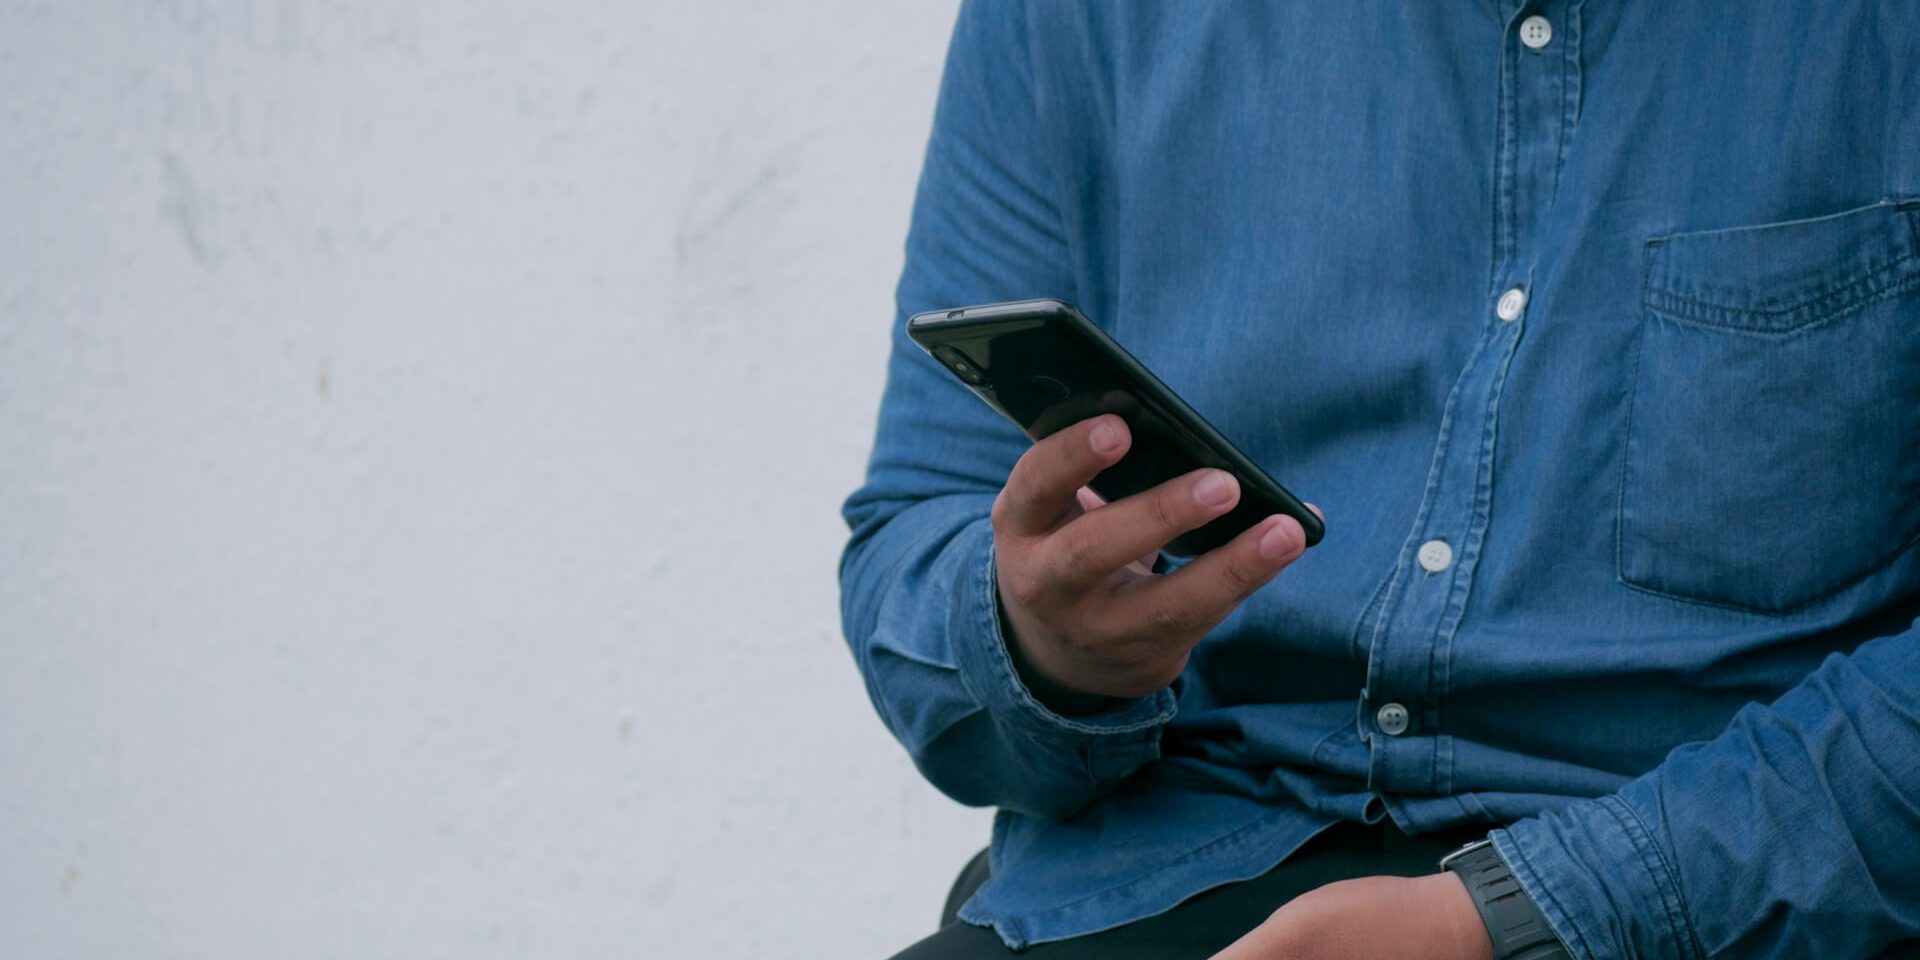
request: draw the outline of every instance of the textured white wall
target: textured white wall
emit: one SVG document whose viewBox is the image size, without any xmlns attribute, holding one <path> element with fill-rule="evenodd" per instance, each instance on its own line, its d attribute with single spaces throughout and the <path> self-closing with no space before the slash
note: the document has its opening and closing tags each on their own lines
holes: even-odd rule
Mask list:
<svg viewBox="0 0 1920 960">
<path fill-rule="evenodd" d="M 505 0 L 0 0 L 0 958 L 612 957 L 883 957 L 931 928 L 952 873 L 986 839 L 986 814 L 957 808 L 923 784 L 874 718 L 838 634 L 834 569 L 843 534 L 836 505 L 858 480 L 877 399 L 901 241 L 954 3 L 881 0 L 512 3 Z"/>
</svg>

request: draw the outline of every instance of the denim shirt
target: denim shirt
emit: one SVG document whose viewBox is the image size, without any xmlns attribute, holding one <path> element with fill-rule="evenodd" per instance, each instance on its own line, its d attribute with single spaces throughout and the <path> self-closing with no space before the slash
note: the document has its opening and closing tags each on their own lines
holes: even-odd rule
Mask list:
<svg viewBox="0 0 1920 960">
<path fill-rule="evenodd" d="M 1415 833 L 1482 824 L 1575 957 L 1863 957 L 1920 946 L 1920 189 L 1920 4 L 1895 0 L 1313 3 L 976 0 L 960 13 L 918 192 L 871 472 L 844 509 L 853 534 L 842 563 L 844 630 L 879 714 L 929 780 L 960 802 L 996 806 L 991 878 L 961 913 L 1016 947 L 1097 931 L 1160 912 L 1210 886 L 1262 874 L 1334 821 L 1393 822 Z M 999 630 L 989 507 L 1027 441 L 900 335 L 909 312 L 1033 296 L 1074 301 L 1283 484 L 1326 510 L 1328 536 L 1203 641 L 1172 688 L 1085 718 L 1054 714 L 1022 687 Z"/>
</svg>

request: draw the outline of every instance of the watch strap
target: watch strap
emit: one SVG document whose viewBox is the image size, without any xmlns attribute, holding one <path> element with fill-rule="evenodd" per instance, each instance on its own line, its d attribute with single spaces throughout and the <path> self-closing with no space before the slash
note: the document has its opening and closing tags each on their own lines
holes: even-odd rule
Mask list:
<svg viewBox="0 0 1920 960">
<path fill-rule="evenodd" d="M 1465 884 L 1489 934 L 1496 960 L 1570 960 L 1570 955 L 1555 935 L 1542 912 L 1514 877 L 1511 870 L 1489 840 L 1479 840 L 1441 859 L 1441 868 L 1456 873 Z"/>
</svg>

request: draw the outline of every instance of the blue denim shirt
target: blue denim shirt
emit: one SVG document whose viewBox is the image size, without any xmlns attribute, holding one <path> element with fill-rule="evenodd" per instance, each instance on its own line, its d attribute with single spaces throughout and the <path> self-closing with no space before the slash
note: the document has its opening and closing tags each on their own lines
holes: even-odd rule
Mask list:
<svg viewBox="0 0 1920 960">
<path fill-rule="evenodd" d="M 1920 3 L 1874 0 L 1621 4 L 1577 0 L 1317 3 L 977 1 L 964 5 L 950 53 L 898 291 L 899 313 L 1017 298 L 1058 297 L 1080 305 L 1285 485 L 1326 509 L 1328 538 L 1206 638 L 1173 688 L 1091 717 L 1056 716 L 1021 686 L 998 630 L 988 506 L 1027 442 L 903 338 L 898 316 L 871 473 L 845 509 L 853 534 L 842 565 L 844 629 L 880 715 L 930 781 L 961 802 L 997 806 L 991 878 L 961 913 L 1017 946 L 1095 931 L 1159 912 L 1210 886 L 1263 873 L 1334 821 L 1393 821 L 1411 832 L 1483 824 L 1576 957 L 1864 957 L 1920 939 L 1920 174 Z M 1398 704 L 1410 721 L 1381 726 L 1381 709 Z"/>
</svg>

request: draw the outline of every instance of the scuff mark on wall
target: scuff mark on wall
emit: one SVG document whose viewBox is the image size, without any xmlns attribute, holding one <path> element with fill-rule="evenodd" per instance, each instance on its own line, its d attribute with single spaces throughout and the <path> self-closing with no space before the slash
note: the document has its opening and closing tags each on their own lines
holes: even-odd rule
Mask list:
<svg viewBox="0 0 1920 960">
<path fill-rule="evenodd" d="M 177 155 L 162 153 L 162 192 L 159 207 L 161 217 L 172 224 L 174 231 L 199 265 L 210 271 L 218 269 L 220 258 L 213 249 L 208 238 L 211 200 L 198 189 L 188 169 Z"/>
<path fill-rule="evenodd" d="M 760 169 L 751 180 L 726 192 L 712 210 L 701 210 L 697 201 L 689 204 L 675 233 L 675 249 L 677 262 L 683 266 L 690 262 L 704 245 L 757 200 L 780 179 L 780 169 L 770 165 Z"/>
</svg>

